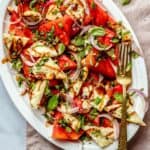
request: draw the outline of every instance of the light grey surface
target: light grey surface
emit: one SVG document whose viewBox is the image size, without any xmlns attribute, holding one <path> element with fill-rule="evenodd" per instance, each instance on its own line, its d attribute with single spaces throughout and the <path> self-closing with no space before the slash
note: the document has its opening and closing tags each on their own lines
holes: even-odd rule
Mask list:
<svg viewBox="0 0 150 150">
<path fill-rule="evenodd" d="M 1 78 L 0 80 L 0 149 L 3 150 L 26 150 L 26 123 L 25 121 L 16 109 L 9 97 L 2 83 Z"/>
</svg>

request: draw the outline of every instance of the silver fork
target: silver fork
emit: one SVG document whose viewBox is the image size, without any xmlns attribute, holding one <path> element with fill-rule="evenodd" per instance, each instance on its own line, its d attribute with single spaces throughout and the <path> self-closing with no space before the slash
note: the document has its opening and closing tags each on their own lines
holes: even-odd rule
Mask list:
<svg viewBox="0 0 150 150">
<path fill-rule="evenodd" d="M 132 50 L 131 43 L 129 42 L 124 42 L 119 45 L 119 65 L 117 73 L 117 82 L 121 84 L 123 88 L 123 92 L 122 109 L 121 125 L 120 129 L 119 142 L 118 150 L 127 150 L 127 120 L 126 122 L 127 114 L 127 105 L 126 107 L 127 101 L 127 92 L 126 92 L 128 87 L 131 83 L 132 82 L 131 71 L 132 61 L 131 54 Z"/>
</svg>

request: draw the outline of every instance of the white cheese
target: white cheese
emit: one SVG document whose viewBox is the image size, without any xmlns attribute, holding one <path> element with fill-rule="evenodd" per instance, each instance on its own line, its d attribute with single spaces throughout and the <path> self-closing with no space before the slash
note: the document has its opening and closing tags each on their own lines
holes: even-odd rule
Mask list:
<svg viewBox="0 0 150 150">
<path fill-rule="evenodd" d="M 90 110 L 91 106 L 90 102 L 88 100 L 84 100 L 82 104 L 82 108 L 85 110 Z"/>
<path fill-rule="evenodd" d="M 62 15 L 58 7 L 56 6 L 58 5 L 53 4 L 49 6 L 46 16 L 46 19 L 51 20 L 55 20 L 62 17 Z"/>
<path fill-rule="evenodd" d="M 28 44 L 29 38 L 24 37 L 20 36 L 17 36 L 5 33 L 3 37 L 4 37 L 3 40 L 4 38 L 4 43 L 7 49 L 10 50 L 12 45 L 16 45 L 16 47 L 19 40 L 23 43 L 22 44 L 23 47 L 26 46 L 27 42 Z"/>
<path fill-rule="evenodd" d="M 70 123 L 71 128 L 75 130 L 78 130 L 80 128 L 81 124 L 79 120 L 75 117 L 69 114 L 64 114 L 64 118 L 69 125 Z"/>
<path fill-rule="evenodd" d="M 76 95 L 78 95 L 81 89 L 83 82 L 79 80 L 77 80 L 73 85 L 72 87 L 74 92 L 75 92 Z"/>
<path fill-rule="evenodd" d="M 73 17 L 74 18 L 75 18 L 80 21 L 82 22 L 83 18 L 84 18 L 84 14 L 85 10 L 84 7 L 80 1 L 81 0 L 72 0 L 68 1 L 64 4 L 67 5 L 66 14 L 67 14 Z"/>
<path fill-rule="evenodd" d="M 91 96 L 90 95 L 93 89 L 93 86 L 91 85 L 87 86 L 82 88 L 82 96 L 83 98 L 87 98 Z"/>
<path fill-rule="evenodd" d="M 36 18 L 36 19 L 41 19 L 41 14 L 38 12 L 37 11 L 28 10 L 23 13 L 23 16 L 25 16 L 25 17 L 32 17 L 34 19 Z M 34 18 L 34 17 L 36 17 Z M 35 20 L 34 20 L 35 21 Z"/>
<path fill-rule="evenodd" d="M 58 56 L 58 54 L 56 50 L 53 46 L 49 47 L 44 44 L 43 42 L 39 41 L 35 42 L 28 50 L 28 51 L 32 56 L 37 57 L 41 57 L 45 56 L 54 57 Z"/>
<path fill-rule="evenodd" d="M 41 77 L 42 79 L 46 79 L 51 80 L 55 78 L 58 79 L 66 79 L 66 74 L 62 71 L 60 69 L 58 65 L 57 65 L 50 57 L 46 63 L 41 66 L 38 66 L 38 64 L 41 60 L 41 59 L 37 62 L 36 63 L 32 68 L 32 72 L 35 76 L 39 77 L 37 76 L 42 75 Z"/>
<path fill-rule="evenodd" d="M 46 87 L 47 81 L 45 80 L 43 81 L 38 81 L 35 83 L 35 87 L 31 93 L 31 100 L 30 103 L 31 101 L 31 105 L 34 109 L 38 109 L 42 98 Z"/>
<path fill-rule="evenodd" d="M 129 122 L 143 126 L 145 126 L 145 124 L 138 114 L 136 112 L 133 107 L 133 106 L 128 103 L 127 106 L 128 107 L 127 110 L 127 117 L 128 115 L 127 120 Z M 112 110 L 112 115 L 117 118 L 121 118 L 121 105 L 120 107 L 113 111 Z"/>
<path fill-rule="evenodd" d="M 113 140 L 108 138 L 108 137 L 102 135 L 101 130 L 102 129 L 97 130 L 99 129 L 90 129 L 92 130 L 88 130 L 87 132 L 90 137 L 101 147 L 103 148 L 113 143 Z"/>
</svg>

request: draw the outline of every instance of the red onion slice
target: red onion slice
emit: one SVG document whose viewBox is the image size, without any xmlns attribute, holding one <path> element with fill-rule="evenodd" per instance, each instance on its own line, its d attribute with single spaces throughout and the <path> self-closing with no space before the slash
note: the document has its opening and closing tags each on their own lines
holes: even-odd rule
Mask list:
<svg viewBox="0 0 150 150">
<path fill-rule="evenodd" d="M 50 0 L 46 2 L 43 7 L 42 12 L 43 17 L 45 14 L 46 8 L 50 6 L 48 5 L 52 5 L 50 4 L 54 3 L 54 0 Z"/>
<path fill-rule="evenodd" d="M 12 25 L 16 24 L 20 22 L 22 18 L 20 17 L 15 21 L 9 21 L 11 22 L 7 21 L 4 21 L 4 23 L 11 25 Z"/>
<path fill-rule="evenodd" d="M 94 0 L 94 1 L 97 5 L 97 6 L 101 8 L 105 11 L 106 11 L 106 9 L 102 2 L 104 0 Z"/>
<path fill-rule="evenodd" d="M 20 17 L 15 21 L 11 21 L 10 23 L 11 25 L 19 23 L 21 21 L 22 17 Z"/>
<path fill-rule="evenodd" d="M 31 26 L 35 26 L 41 22 L 42 20 L 42 18 L 39 19 L 39 20 L 31 22 L 26 19 L 23 17 L 23 20 L 26 25 Z"/>
<path fill-rule="evenodd" d="M 106 118 L 109 119 L 107 120 L 113 121 L 113 117 L 108 114 L 101 114 L 100 113 L 99 118 L 103 118 L 101 117 Z"/>
<path fill-rule="evenodd" d="M 114 139 L 117 140 L 119 136 L 120 128 L 118 121 L 115 119 L 113 121 L 114 135 Z"/>
<path fill-rule="evenodd" d="M 99 73 L 99 78 L 98 83 L 101 83 L 104 78 L 104 76 L 100 74 Z"/>
<path fill-rule="evenodd" d="M 33 56 L 29 53 L 29 55 L 33 63 L 35 63 L 35 60 Z"/>
<path fill-rule="evenodd" d="M 105 48 L 100 47 L 96 44 L 93 36 L 90 36 L 89 41 L 95 49 L 99 50 L 100 51 L 106 51 L 108 50 L 113 46 L 111 45 Z"/>
<path fill-rule="evenodd" d="M 88 32 L 89 29 L 95 26 L 91 25 L 87 25 L 89 26 L 84 26 L 81 32 L 80 31 L 80 36 L 84 35 L 87 31 Z"/>
<path fill-rule="evenodd" d="M 144 112 L 145 110 L 145 113 L 148 111 L 149 105 L 148 101 L 146 101 L 147 97 L 142 91 L 138 89 L 131 88 L 127 91 L 130 92 L 134 92 L 142 98 L 144 103 L 145 108 Z"/>
<path fill-rule="evenodd" d="M 81 68 L 80 59 L 77 55 L 78 54 L 76 54 L 72 52 L 70 52 L 73 56 L 75 59 L 77 63 L 77 68 L 73 75 L 70 77 L 70 80 L 74 81 L 78 79 L 79 76 L 81 71 L 80 66 Z"/>
<path fill-rule="evenodd" d="M 20 56 L 24 64 L 26 64 L 26 65 L 31 67 L 34 66 L 35 63 L 33 63 L 25 58 L 22 54 Z"/>
<path fill-rule="evenodd" d="M 138 89 L 131 88 L 127 90 L 129 91 L 127 92 L 134 92 L 145 99 L 147 98 L 147 97 L 142 91 Z"/>
<path fill-rule="evenodd" d="M 110 64 L 111 64 L 115 72 L 116 74 L 117 72 L 117 68 L 110 59 Z"/>
<path fill-rule="evenodd" d="M 65 95 L 66 101 L 72 104 L 73 102 L 73 96 L 69 95 L 71 94 L 66 93 Z"/>
<path fill-rule="evenodd" d="M 77 80 L 80 74 L 81 70 L 80 69 L 76 69 L 76 70 L 72 76 L 70 76 L 70 80 L 73 81 Z"/>
</svg>

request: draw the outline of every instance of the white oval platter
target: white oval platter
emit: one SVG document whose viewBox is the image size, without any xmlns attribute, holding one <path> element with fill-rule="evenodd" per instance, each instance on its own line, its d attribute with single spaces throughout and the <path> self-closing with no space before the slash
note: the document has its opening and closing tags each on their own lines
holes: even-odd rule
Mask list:
<svg viewBox="0 0 150 150">
<path fill-rule="evenodd" d="M 43 116 L 37 111 L 32 110 L 30 106 L 28 96 L 21 97 L 20 93 L 20 89 L 18 87 L 17 83 L 16 83 L 14 74 L 13 74 L 9 64 L 2 65 L 0 62 L 0 72 L 1 78 L 10 97 L 14 104 L 27 121 L 46 139 L 57 146 L 66 150 L 78 150 L 82 149 L 87 150 L 100 150 L 100 148 L 94 143 L 87 143 L 81 144 L 81 142 L 71 142 L 57 141 L 51 138 L 52 127 L 46 127 L 45 124 L 45 120 Z M 139 89 L 143 88 L 146 95 L 148 95 L 148 84 L 146 66 L 143 58 L 139 57 L 138 59 L 134 60 L 133 65 L 133 82 L 132 87 Z M 135 34 L 130 25 L 125 17 L 112 0 L 103 0 L 102 2 L 103 4 L 106 8 L 118 21 L 122 21 L 125 26 L 131 31 L 133 38 L 134 41 L 139 50 L 142 52 L 141 48 Z M 4 22 L 5 19 L 6 21 L 8 16 L 6 12 L 7 7 L 11 2 L 10 0 L 6 0 L 4 1 L 0 0 L 0 5 L 1 9 L 0 16 L 0 60 L 5 57 L 5 53 L 2 36 L 3 38 L 3 33 L 7 31 L 7 26 Z M 136 99 L 134 107 L 136 112 L 138 113 L 141 118 L 144 118 L 145 112 L 145 107 L 140 98 L 141 97 L 137 97 L 134 99 Z M 129 126 L 128 124 L 128 140 L 129 140 L 135 135 L 139 128 L 137 125 L 130 124 Z M 112 145 L 106 148 L 106 150 L 116 150 L 118 144 L 116 140 Z"/>
</svg>

